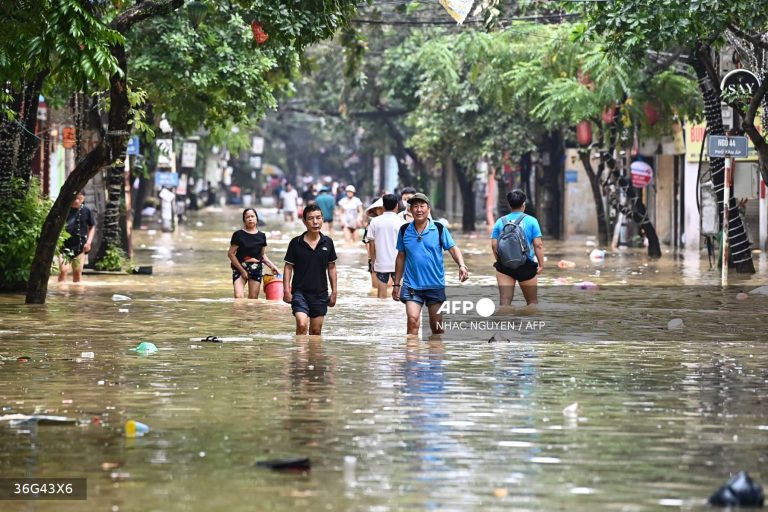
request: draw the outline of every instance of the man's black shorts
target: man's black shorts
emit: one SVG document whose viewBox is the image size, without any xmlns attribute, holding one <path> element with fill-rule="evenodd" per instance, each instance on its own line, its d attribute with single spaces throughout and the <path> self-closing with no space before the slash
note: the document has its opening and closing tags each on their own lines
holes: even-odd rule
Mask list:
<svg viewBox="0 0 768 512">
<path fill-rule="evenodd" d="M 494 263 L 494 267 L 497 271 L 510 277 L 520 282 L 524 282 L 534 278 L 537 274 L 538 266 L 535 262 L 527 259 L 526 263 L 516 269 L 512 270 L 506 268 L 498 262 Z"/>
<path fill-rule="evenodd" d="M 298 290 L 293 290 L 293 298 L 291 303 L 292 311 L 294 315 L 298 312 L 306 313 L 311 318 L 327 315 L 329 296 L 327 291 L 318 293 L 305 292 Z"/>
</svg>

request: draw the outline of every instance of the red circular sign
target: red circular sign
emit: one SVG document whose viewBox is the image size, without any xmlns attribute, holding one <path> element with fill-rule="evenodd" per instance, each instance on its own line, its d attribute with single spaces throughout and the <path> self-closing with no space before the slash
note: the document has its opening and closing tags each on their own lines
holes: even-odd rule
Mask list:
<svg viewBox="0 0 768 512">
<path fill-rule="evenodd" d="M 632 184 L 636 188 L 642 188 L 650 184 L 653 179 L 653 168 L 648 164 L 641 161 L 637 161 L 632 163 L 630 167 Z"/>
</svg>

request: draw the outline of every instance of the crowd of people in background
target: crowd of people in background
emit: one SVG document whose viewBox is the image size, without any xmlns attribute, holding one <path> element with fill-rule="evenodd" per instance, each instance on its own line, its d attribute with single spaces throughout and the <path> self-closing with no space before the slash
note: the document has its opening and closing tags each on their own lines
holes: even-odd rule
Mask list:
<svg viewBox="0 0 768 512">
<path fill-rule="evenodd" d="M 458 280 L 463 283 L 469 279 L 469 272 L 461 252 L 444 220 L 433 220 L 431 198 L 411 187 L 402 187 L 399 195 L 382 193 L 366 209 L 354 185 L 336 186 L 337 194 L 328 186 L 308 187 L 301 194 L 287 182 L 279 194 L 277 207 L 282 211 L 286 222 L 292 225 L 299 216 L 307 230 L 291 240 L 284 258 L 284 301 L 291 305 L 296 324 L 296 334 L 320 335 L 327 309 L 335 305 L 337 297 L 336 251 L 333 239 L 334 229 L 338 224 L 347 245 L 357 243 L 360 231 L 368 254 L 368 271 L 378 299 L 390 298 L 405 304 L 408 334 L 418 334 L 422 309 L 426 306 L 432 334 L 442 333 L 440 307 L 446 299 L 446 284 L 443 252 L 448 252 L 458 267 Z M 538 303 L 537 278 L 545 265 L 540 225 L 535 217 L 524 213 L 527 197 L 522 190 L 513 190 L 506 195 L 512 213 L 498 219 L 494 225 L 489 249 L 493 252 L 500 305 L 510 305 L 514 296 L 515 285 L 519 283 L 527 306 Z M 266 241 L 258 230 L 258 218 L 255 210 L 248 208 L 243 213 L 244 228 L 233 234 L 229 252 L 236 298 L 244 297 L 246 284 L 251 298 L 258 298 L 258 284 L 251 286 L 250 279 L 260 283 L 262 265 L 268 265 L 275 274 L 277 270 L 266 255 Z M 254 246 L 243 249 L 245 242 Z"/>
</svg>

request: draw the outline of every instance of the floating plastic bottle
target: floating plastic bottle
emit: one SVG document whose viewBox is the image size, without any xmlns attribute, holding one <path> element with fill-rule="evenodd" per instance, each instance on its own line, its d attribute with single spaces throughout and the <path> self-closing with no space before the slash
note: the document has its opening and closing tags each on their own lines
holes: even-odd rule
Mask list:
<svg viewBox="0 0 768 512">
<path fill-rule="evenodd" d="M 133 420 L 128 420 L 125 425 L 125 436 L 129 438 L 141 437 L 150 431 L 149 426 L 143 423 Z"/>
</svg>

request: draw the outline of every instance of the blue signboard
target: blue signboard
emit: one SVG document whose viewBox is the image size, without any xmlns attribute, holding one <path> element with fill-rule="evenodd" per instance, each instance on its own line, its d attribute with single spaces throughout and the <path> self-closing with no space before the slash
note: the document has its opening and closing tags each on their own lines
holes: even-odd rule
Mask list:
<svg viewBox="0 0 768 512">
<path fill-rule="evenodd" d="M 174 172 L 162 171 L 155 171 L 155 186 L 158 188 L 164 187 L 169 188 L 177 187 L 179 183 L 179 174 Z"/>
<path fill-rule="evenodd" d="M 744 158 L 748 157 L 748 141 L 747 137 L 741 136 L 709 136 L 708 143 L 708 156 L 711 158 L 735 157 Z"/>
<path fill-rule="evenodd" d="M 577 178 L 578 176 L 578 171 L 574 170 L 566 170 L 565 173 L 565 183 L 575 183 L 579 180 Z"/>
<path fill-rule="evenodd" d="M 126 153 L 127 151 L 127 155 L 138 155 L 140 150 L 139 136 L 133 136 L 129 139 L 128 143 Z"/>
</svg>

